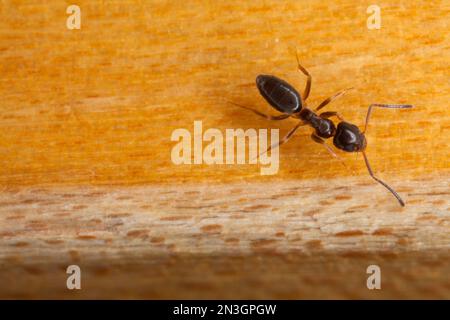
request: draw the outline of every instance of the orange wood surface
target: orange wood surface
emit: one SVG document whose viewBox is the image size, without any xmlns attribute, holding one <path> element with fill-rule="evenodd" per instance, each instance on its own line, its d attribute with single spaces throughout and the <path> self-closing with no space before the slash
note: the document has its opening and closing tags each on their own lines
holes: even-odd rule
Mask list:
<svg viewBox="0 0 450 320">
<path fill-rule="evenodd" d="M 81 9 L 81 30 L 66 29 L 66 7 L 72 3 L 58 0 L 45 3 L 5 0 L 0 2 L 0 285 L 0 298 L 407 298 L 450 298 L 448 275 L 450 241 L 449 164 L 450 117 L 447 106 L 449 99 L 449 1 L 270 1 L 76 1 Z M 202 121 L 204 129 L 280 129 L 281 136 L 297 123 L 292 119 L 271 123 L 227 102 L 231 101 L 276 114 L 259 94 L 254 84 L 257 74 L 274 74 L 289 81 L 302 93 L 306 78 L 296 68 L 295 52 L 314 78 L 308 104 L 311 108 L 343 88 L 355 87 L 325 109 L 338 111 L 349 121 L 362 127 L 370 103 L 407 103 L 415 106 L 410 110 L 374 110 L 368 133 L 368 155 L 375 172 L 393 186 L 408 201 L 405 208 L 399 207 L 394 198 L 368 176 L 362 157 L 338 151 L 348 170 L 310 139 L 311 130 L 303 127 L 280 151 L 280 167 L 277 175 L 261 176 L 259 165 L 174 165 L 171 159 L 173 129 L 182 128 L 192 131 L 194 121 Z M 70 264 L 80 264 L 86 277 L 81 293 L 65 289 L 65 267 Z M 365 285 L 367 264 L 378 263 L 385 270 L 382 291 L 368 291 Z M 381 30 L 367 29 L 367 6 L 374 4 L 381 6 Z"/>
<path fill-rule="evenodd" d="M 256 107 L 263 111 L 271 111 L 255 89 L 254 80 L 257 74 L 266 73 L 282 76 L 301 90 L 306 79 L 296 69 L 294 48 L 298 48 L 301 61 L 314 77 L 309 105 L 313 106 L 343 88 L 352 87 L 356 89 L 334 103 L 326 110 L 338 110 L 351 122 L 362 125 L 368 105 L 372 103 L 410 103 L 416 107 L 410 111 L 376 110 L 368 133 L 370 158 L 376 171 L 396 177 L 409 177 L 448 169 L 449 117 L 446 106 L 449 99 L 448 80 L 449 45 L 448 40 L 448 1 L 432 2 L 421 1 L 379 2 L 382 9 L 382 26 L 380 30 L 367 30 L 367 3 L 350 1 L 316 2 L 290 1 L 286 2 L 194 1 L 187 5 L 182 1 L 79 1 L 82 14 L 82 30 L 66 30 L 66 2 L 58 1 L 46 5 L 6 1 L 2 6 L 0 28 L 2 34 L 0 64 L 2 101 L 0 111 L 1 162 L 0 181 L 2 185 L 56 184 L 122 184 L 176 182 L 260 180 L 339 177 L 351 174 L 333 161 L 325 151 L 309 139 L 310 129 L 299 130 L 298 137 L 282 148 L 279 174 L 275 177 L 260 177 L 258 166 L 174 166 L 170 159 L 172 131 L 177 128 L 192 129 L 194 120 L 202 120 L 205 128 L 281 128 L 281 135 L 293 126 L 294 120 L 270 123 L 224 102 L 230 100 Z M 346 161 L 361 175 L 367 174 L 360 158 L 357 162 L 353 155 L 344 154 Z"/>
</svg>

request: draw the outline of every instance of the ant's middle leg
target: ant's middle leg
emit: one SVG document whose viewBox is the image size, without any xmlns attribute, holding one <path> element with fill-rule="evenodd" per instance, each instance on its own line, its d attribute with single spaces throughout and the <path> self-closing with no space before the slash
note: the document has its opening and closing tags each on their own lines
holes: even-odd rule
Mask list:
<svg viewBox="0 0 450 320">
<path fill-rule="evenodd" d="M 318 111 L 327 105 L 331 102 L 343 95 L 348 91 L 354 88 L 352 87 L 345 89 L 340 91 L 332 96 L 326 99 L 321 103 L 320 103 L 318 107 L 316 107 L 315 111 Z"/>
<path fill-rule="evenodd" d="M 345 121 L 343 117 L 340 113 L 334 111 L 330 111 L 328 112 L 324 112 L 318 115 L 322 118 L 327 119 L 334 116 L 338 118 L 341 121 Z"/>
<path fill-rule="evenodd" d="M 275 148 L 280 146 L 285 143 L 291 138 L 298 128 L 307 124 L 308 123 L 303 122 L 299 122 L 296 126 L 291 129 L 279 142 L 271 145 L 268 149 L 263 152 L 259 154 L 260 156 Z"/>
<path fill-rule="evenodd" d="M 256 114 L 268 120 L 282 120 L 286 119 L 292 115 L 286 114 L 284 114 L 276 116 L 268 115 L 261 112 L 255 109 L 245 106 L 229 101 L 228 102 L 238 107 L 251 111 Z"/>
<path fill-rule="evenodd" d="M 303 100 L 306 101 L 310 93 L 312 80 L 312 77 L 306 69 L 300 64 L 298 56 L 298 54 L 296 51 L 296 57 L 298 66 L 298 70 L 302 72 L 306 77 L 307 75 L 307 80 L 304 91 L 303 96 Z"/>
</svg>

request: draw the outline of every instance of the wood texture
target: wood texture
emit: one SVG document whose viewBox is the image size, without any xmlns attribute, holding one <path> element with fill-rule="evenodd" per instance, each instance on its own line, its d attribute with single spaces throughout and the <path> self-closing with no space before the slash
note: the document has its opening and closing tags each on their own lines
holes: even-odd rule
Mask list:
<svg viewBox="0 0 450 320">
<path fill-rule="evenodd" d="M 66 1 L 39 4 L 3 0 L 0 4 L 0 243 L 0 297 L 5 298 L 100 298 L 449 298 L 449 211 L 449 149 L 450 127 L 448 82 L 450 1 L 381 1 L 382 29 L 369 31 L 366 26 L 368 2 L 342 1 L 270 1 L 256 2 L 234 1 L 148 1 L 77 1 L 82 11 L 82 30 L 66 30 Z M 340 153 L 352 170 L 347 170 L 309 139 L 310 131 L 304 128 L 281 150 L 279 171 L 276 176 L 262 176 L 256 165 L 174 165 L 171 160 L 171 133 L 178 128 L 193 130 L 193 121 L 202 120 L 204 128 L 279 128 L 282 135 L 294 125 L 295 121 L 268 122 L 225 102 L 229 100 L 271 112 L 254 87 L 254 78 L 261 73 L 276 74 L 302 90 L 305 79 L 296 69 L 294 49 L 314 78 L 309 104 L 313 106 L 345 87 L 357 88 L 326 108 L 341 112 L 348 120 L 361 126 L 369 103 L 410 103 L 416 107 L 407 111 L 375 110 L 368 134 L 368 153 L 374 170 L 404 196 L 408 206 L 401 209 L 389 194 L 369 178 L 361 157 Z M 65 266 L 79 263 L 84 271 L 83 288 L 79 293 L 65 289 Z M 372 263 L 383 265 L 383 290 L 367 291 L 365 267 Z"/>
<path fill-rule="evenodd" d="M 429 191 L 419 191 L 423 180 L 410 181 L 400 190 L 408 195 L 409 207 L 401 208 L 382 192 L 374 195 L 374 183 L 351 179 L 261 184 L 234 184 L 216 185 L 212 195 L 210 185 L 160 186 L 124 187 L 64 187 L 57 190 L 39 187 L 8 190 L 0 200 L 0 236 L 2 241 L 0 282 L 9 287 L 0 296 L 24 298 L 34 297 L 101 298 L 131 297 L 150 298 L 418 298 L 447 298 L 450 289 L 448 252 L 450 219 L 449 189 L 439 178 L 428 177 Z M 65 288 L 65 268 L 71 264 L 79 264 L 83 271 L 83 289 L 77 294 Z M 383 271 L 383 289 L 377 294 L 365 288 L 366 268 L 371 264 L 379 264 Z"/>
</svg>

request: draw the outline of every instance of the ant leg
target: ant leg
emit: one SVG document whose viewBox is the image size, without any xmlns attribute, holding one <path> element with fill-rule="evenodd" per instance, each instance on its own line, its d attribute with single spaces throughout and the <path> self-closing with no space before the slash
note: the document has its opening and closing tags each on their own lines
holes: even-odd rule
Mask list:
<svg viewBox="0 0 450 320">
<path fill-rule="evenodd" d="M 260 156 L 275 148 L 280 146 L 288 141 L 299 127 L 302 126 L 306 125 L 306 123 L 304 122 L 299 122 L 296 126 L 289 131 L 279 142 L 272 145 L 266 150 L 258 155 Z"/>
<path fill-rule="evenodd" d="M 324 112 L 320 114 L 319 113 L 319 117 L 326 119 L 327 119 L 333 116 L 337 117 L 340 121 L 345 121 L 343 117 L 340 113 L 332 111 L 328 112 Z"/>
<path fill-rule="evenodd" d="M 371 104 L 368 109 L 367 115 L 366 116 L 365 125 L 363 133 L 365 133 L 367 129 L 370 116 L 372 112 L 372 108 L 375 107 L 387 108 L 404 109 L 411 108 L 414 106 L 410 105 L 403 105 L 385 104 Z"/>
<path fill-rule="evenodd" d="M 230 103 L 234 105 L 244 109 L 249 110 L 262 117 L 268 120 L 283 120 L 291 116 L 292 115 L 286 114 L 285 114 L 277 116 L 267 115 L 258 111 L 258 110 L 248 107 L 234 103 L 235 102 L 227 101 Z"/>
<path fill-rule="evenodd" d="M 306 69 L 300 64 L 298 56 L 298 52 L 296 50 L 296 57 L 298 66 L 297 66 L 299 71 L 301 71 L 306 77 L 307 75 L 307 80 L 304 91 L 303 96 L 303 100 L 306 101 L 310 93 L 311 85 L 312 81 L 312 77 Z"/>
<path fill-rule="evenodd" d="M 345 168 L 348 169 L 348 168 L 345 164 L 345 163 L 333 150 L 321 137 L 317 136 L 315 132 L 313 132 L 311 136 L 312 140 L 315 142 L 320 144 L 324 146 L 331 155 L 335 158 L 340 161 Z"/>
<path fill-rule="evenodd" d="M 321 109 L 334 100 L 338 98 L 344 94 L 348 91 L 354 88 L 352 87 L 345 89 L 324 100 L 322 103 L 320 103 L 318 107 L 316 107 L 315 111 L 317 111 Z"/>
<path fill-rule="evenodd" d="M 382 185 L 394 195 L 398 201 L 401 206 L 405 206 L 405 204 L 401 197 L 399 196 L 397 192 L 384 182 L 376 177 L 375 176 L 371 168 L 367 157 L 365 152 L 362 152 L 365 162 L 366 166 L 371 177 L 376 181 Z"/>
</svg>

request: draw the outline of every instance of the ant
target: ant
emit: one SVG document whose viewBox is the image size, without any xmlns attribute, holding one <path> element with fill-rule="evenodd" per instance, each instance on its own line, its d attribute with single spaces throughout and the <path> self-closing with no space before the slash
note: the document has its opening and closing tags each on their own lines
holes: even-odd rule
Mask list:
<svg viewBox="0 0 450 320">
<path fill-rule="evenodd" d="M 262 117 L 269 120 L 282 120 L 292 117 L 301 121 L 295 126 L 277 143 L 269 147 L 264 153 L 287 142 L 293 135 L 299 127 L 307 125 L 313 128 L 314 130 L 311 136 L 312 140 L 324 146 L 333 157 L 340 159 L 330 146 L 324 140 L 333 137 L 333 143 L 335 147 L 346 152 L 361 152 L 370 176 L 376 181 L 382 185 L 394 195 L 402 207 L 406 204 L 395 190 L 374 175 L 365 152 L 367 144 L 365 136 L 370 116 L 374 107 L 404 109 L 414 107 L 410 105 L 386 104 L 371 104 L 368 109 L 365 122 L 364 130 L 362 131 L 355 125 L 345 121 L 343 117 L 337 112 L 333 111 L 323 112 L 317 115 L 317 112 L 352 88 L 348 88 L 341 91 L 324 100 L 313 110 L 307 108 L 306 102 L 311 90 L 312 77 L 309 73 L 300 63 L 296 54 L 298 70 L 308 78 L 302 96 L 297 92 L 295 88 L 285 81 L 272 75 L 258 75 L 256 79 L 256 85 L 260 93 L 263 97 L 273 108 L 283 114 L 274 116 L 262 113 L 255 109 L 230 102 L 239 107 L 249 110 Z M 337 126 L 328 118 L 335 117 L 340 121 Z"/>
</svg>

